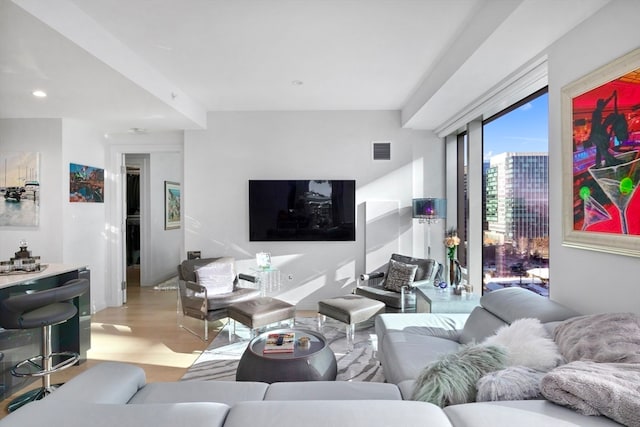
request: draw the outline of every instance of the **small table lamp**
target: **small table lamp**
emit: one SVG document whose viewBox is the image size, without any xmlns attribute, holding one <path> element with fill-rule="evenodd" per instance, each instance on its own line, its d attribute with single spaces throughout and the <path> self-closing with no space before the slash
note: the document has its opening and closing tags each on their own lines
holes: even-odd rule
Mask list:
<svg viewBox="0 0 640 427">
<path fill-rule="evenodd" d="M 428 240 L 427 247 L 428 249 L 427 254 L 427 258 L 431 258 L 431 248 L 430 244 L 431 240 L 430 235 L 430 225 L 446 217 L 446 199 L 436 198 L 416 198 L 412 200 L 412 217 L 419 220 L 419 223 L 427 223 L 427 234 Z"/>
</svg>

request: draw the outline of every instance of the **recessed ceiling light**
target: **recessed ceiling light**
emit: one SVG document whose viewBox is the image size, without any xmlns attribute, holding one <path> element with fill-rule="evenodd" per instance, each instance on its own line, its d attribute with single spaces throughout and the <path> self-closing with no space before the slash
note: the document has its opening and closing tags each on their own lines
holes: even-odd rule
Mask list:
<svg viewBox="0 0 640 427">
<path fill-rule="evenodd" d="M 300 80 L 292 80 L 291 84 L 295 86 L 300 86 L 304 84 L 304 82 Z"/>
<path fill-rule="evenodd" d="M 43 98 L 47 96 L 46 92 L 45 92 L 41 90 L 35 90 L 32 92 L 33 96 L 40 98 Z"/>
</svg>

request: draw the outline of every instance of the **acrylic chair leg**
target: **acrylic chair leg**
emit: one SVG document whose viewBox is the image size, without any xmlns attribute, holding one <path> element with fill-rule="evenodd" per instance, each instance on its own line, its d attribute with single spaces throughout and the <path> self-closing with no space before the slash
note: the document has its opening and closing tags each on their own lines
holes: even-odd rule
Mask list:
<svg viewBox="0 0 640 427">
<path fill-rule="evenodd" d="M 354 348 L 355 328 L 355 324 L 349 324 L 347 325 L 346 326 L 346 332 L 347 348 L 347 352 L 351 352 Z"/>
<path fill-rule="evenodd" d="M 317 329 L 321 334 L 323 329 L 323 324 L 326 319 L 327 318 L 323 315 L 319 313 L 318 312 L 317 319 Z"/>
</svg>

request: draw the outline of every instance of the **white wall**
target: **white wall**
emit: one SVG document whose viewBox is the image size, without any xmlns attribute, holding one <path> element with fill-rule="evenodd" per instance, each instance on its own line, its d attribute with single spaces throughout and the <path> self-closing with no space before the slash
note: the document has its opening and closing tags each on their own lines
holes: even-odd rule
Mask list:
<svg viewBox="0 0 640 427">
<path fill-rule="evenodd" d="M 640 274 L 640 259 L 605 253 L 562 247 L 562 189 L 560 185 L 550 185 L 550 208 L 551 298 L 585 313 L 609 311 L 626 311 L 640 313 L 640 294 L 638 290 L 638 278 Z M 562 183 L 561 145 L 568 142 L 561 140 L 561 100 L 560 95 L 562 87 L 640 46 L 637 28 L 637 19 L 640 15 L 640 2 L 624 0 L 615 0 L 553 45 L 549 52 L 549 150 L 550 182 Z"/>
<path fill-rule="evenodd" d="M 105 205 L 101 203 L 69 203 L 69 162 L 104 168 L 104 152 L 101 133 L 93 125 L 76 120 L 46 119 L 0 119 L 0 151 L 36 151 L 40 153 L 40 217 L 38 227 L 0 227 L 0 259 L 7 259 L 15 253 L 20 238 L 26 238 L 33 255 L 40 255 L 43 263 L 60 263 L 88 266 L 91 270 L 91 299 L 94 310 L 106 307 L 104 295 L 105 249 Z"/>
<path fill-rule="evenodd" d="M 0 119 L 0 151 L 26 152 L 40 152 L 40 208 L 39 227 L 0 227 L 0 260 L 7 260 L 19 250 L 18 245 L 21 238 L 26 238 L 33 255 L 40 255 L 43 263 L 59 263 L 63 261 L 63 227 L 61 223 L 62 213 L 62 200 L 66 195 L 68 201 L 68 190 L 65 195 L 62 187 L 63 177 L 61 173 L 62 157 L 62 119 Z"/>
<path fill-rule="evenodd" d="M 150 205 L 149 215 L 150 235 L 150 244 L 148 250 L 140 255 L 146 259 L 141 264 L 143 281 L 142 286 L 154 285 L 176 275 L 176 266 L 181 262 L 181 252 L 183 236 L 183 228 L 178 229 L 164 230 L 164 223 L 164 182 L 169 181 L 181 183 L 182 179 L 182 153 L 150 153 L 149 181 L 150 191 L 149 197 Z"/>
<path fill-rule="evenodd" d="M 105 226 L 105 203 L 69 203 L 69 167 L 70 163 L 85 165 L 105 169 L 105 157 L 103 132 L 94 124 L 70 119 L 64 119 L 62 131 L 62 160 L 60 168 L 62 196 L 59 202 L 62 207 L 62 227 L 64 231 L 62 259 L 64 263 L 86 265 L 91 269 L 91 293 L 92 309 L 99 310 L 106 307 L 105 296 L 106 237 Z M 105 177 L 105 185 L 110 185 Z"/>
<path fill-rule="evenodd" d="M 364 216 L 363 203 L 368 200 L 398 200 L 400 204 L 400 252 L 422 256 L 424 228 L 418 226 L 414 230 L 410 209 L 412 197 L 428 195 L 444 197 L 444 144 L 430 132 L 401 129 L 399 111 L 353 112 L 277 112 L 209 113 L 207 131 L 185 131 L 184 209 L 185 223 L 185 250 L 201 250 L 204 256 L 232 255 L 238 260 L 238 270 L 248 272 L 255 266 L 255 252 L 270 251 L 274 265 L 281 270 L 284 283 L 278 297 L 298 304 L 298 309 L 316 309 L 320 299 L 350 292 L 355 285 L 355 277 L 364 271 Z M 357 187 L 357 233 L 356 242 L 248 242 L 248 179 L 320 179 L 355 179 Z M 392 141 L 392 161 L 371 161 L 371 141 Z M 444 257 L 443 245 L 435 244 L 432 253 L 435 257 Z M 442 232 L 434 227 L 433 242 L 441 242 Z M 421 242 L 418 254 L 413 249 L 418 238 Z"/>
</svg>

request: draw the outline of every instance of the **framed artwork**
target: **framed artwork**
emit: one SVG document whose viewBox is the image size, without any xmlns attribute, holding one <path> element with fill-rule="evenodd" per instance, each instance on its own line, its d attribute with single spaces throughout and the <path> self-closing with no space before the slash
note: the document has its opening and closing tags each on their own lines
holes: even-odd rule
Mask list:
<svg viewBox="0 0 640 427">
<path fill-rule="evenodd" d="M 165 192 L 165 230 L 180 228 L 181 216 L 181 199 L 180 184 L 175 182 L 167 181 L 164 182 Z"/>
<path fill-rule="evenodd" d="M 562 88 L 563 230 L 563 245 L 567 246 L 633 256 L 640 256 L 640 193 L 637 189 L 640 184 L 640 48 Z"/>
<path fill-rule="evenodd" d="M 34 227 L 39 225 L 40 191 L 39 163 L 40 157 L 39 152 L 0 152 L 0 191 L 2 198 L 0 198 L 0 226 L 17 227 Z"/>
<path fill-rule="evenodd" d="M 104 203 L 104 169 L 72 163 L 70 163 L 70 180 L 69 178 L 70 186 L 69 201 L 72 203 Z"/>
</svg>

